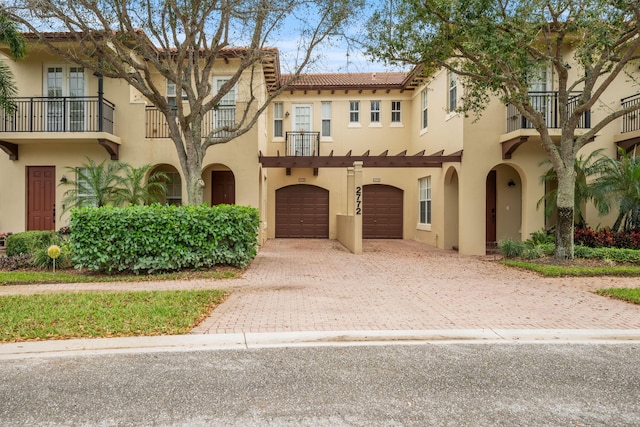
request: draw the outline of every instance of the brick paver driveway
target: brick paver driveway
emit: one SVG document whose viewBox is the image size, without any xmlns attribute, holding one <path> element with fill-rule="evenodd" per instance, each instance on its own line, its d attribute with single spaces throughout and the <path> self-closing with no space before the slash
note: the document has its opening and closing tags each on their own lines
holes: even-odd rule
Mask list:
<svg viewBox="0 0 640 427">
<path fill-rule="evenodd" d="M 390 240 L 365 240 L 363 255 L 353 255 L 335 241 L 320 240 L 277 239 L 266 242 L 242 279 L 226 283 L 234 292 L 194 333 L 301 331 L 470 329 L 640 329 L 640 306 L 597 296 L 591 291 L 603 287 L 639 287 L 639 278 L 573 278 L 547 279 L 532 273 L 512 269 L 486 258 L 462 256 L 454 252 L 438 250 L 412 241 Z"/>
</svg>

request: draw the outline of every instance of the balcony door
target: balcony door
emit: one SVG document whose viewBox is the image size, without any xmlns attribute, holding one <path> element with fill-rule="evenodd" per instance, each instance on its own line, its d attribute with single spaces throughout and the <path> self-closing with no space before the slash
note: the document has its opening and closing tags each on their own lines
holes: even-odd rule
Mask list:
<svg viewBox="0 0 640 427">
<path fill-rule="evenodd" d="M 44 107 L 44 115 L 46 119 L 46 132 L 60 132 L 64 131 L 79 132 L 86 130 L 86 103 L 84 99 L 85 93 L 85 76 L 83 67 L 63 65 L 45 66 L 44 92 L 47 98 Z"/>
<path fill-rule="evenodd" d="M 292 106 L 293 114 L 293 129 L 294 133 L 289 142 L 291 145 L 288 152 L 298 156 L 309 156 L 314 154 L 313 151 L 314 148 L 313 139 L 310 133 L 312 130 L 312 105 L 308 104 L 295 104 Z"/>
</svg>

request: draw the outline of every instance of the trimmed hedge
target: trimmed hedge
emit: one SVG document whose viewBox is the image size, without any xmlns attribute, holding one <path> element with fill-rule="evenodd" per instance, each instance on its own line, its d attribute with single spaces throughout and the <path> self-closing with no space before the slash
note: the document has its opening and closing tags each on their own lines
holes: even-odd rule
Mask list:
<svg viewBox="0 0 640 427">
<path fill-rule="evenodd" d="M 86 207 L 72 210 L 70 224 L 71 228 L 70 241 L 73 262 L 77 268 L 87 268 L 94 271 L 115 272 L 131 271 L 135 273 L 163 271 L 209 267 L 219 264 L 243 267 L 257 254 L 257 232 L 259 224 L 259 214 L 255 208 L 232 205 L 205 206 L 152 206 L 102 207 Z"/>
</svg>

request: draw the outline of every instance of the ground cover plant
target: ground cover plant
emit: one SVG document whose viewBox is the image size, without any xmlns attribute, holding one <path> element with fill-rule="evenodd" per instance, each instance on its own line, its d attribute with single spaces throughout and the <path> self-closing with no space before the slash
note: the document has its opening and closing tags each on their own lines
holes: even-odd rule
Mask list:
<svg viewBox="0 0 640 427">
<path fill-rule="evenodd" d="M 552 236 L 545 237 L 545 232 L 532 233 L 532 238 L 524 242 L 507 239 L 499 242 L 498 250 L 506 259 L 502 262 L 506 265 L 535 271 L 546 276 L 556 277 L 561 276 L 640 276 L 640 250 L 614 247 L 591 247 L 580 245 L 575 246 L 575 259 L 560 260 L 550 256 L 554 250 Z"/>
<path fill-rule="evenodd" d="M 0 296 L 0 341 L 7 342 L 56 339 L 164 335 L 185 334 L 206 317 L 214 308 L 224 300 L 227 292 L 219 290 L 186 291 L 105 292 L 101 293 L 64 293 L 29 295 Z"/>
</svg>

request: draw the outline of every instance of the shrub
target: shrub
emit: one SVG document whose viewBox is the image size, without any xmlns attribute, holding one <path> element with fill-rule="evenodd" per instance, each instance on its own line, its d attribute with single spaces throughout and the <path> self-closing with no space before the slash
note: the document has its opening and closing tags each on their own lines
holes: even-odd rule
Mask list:
<svg viewBox="0 0 640 427">
<path fill-rule="evenodd" d="M 11 256 L 28 253 L 33 254 L 38 249 L 47 247 L 53 244 L 58 244 L 60 241 L 60 237 L 53 231 L 28 231 L 26 232 L 18 233 L 7 236 L 6 245 L 6 252 L 7 256 Z"/>
<path fill-rule="evenodd" d="M 245 266 L 256 254 L 259 219 L 258 211 L 254 208 L 231 205 L 205 206 L 153 206 L 102 207 L 98 208 L 88 207 L 72 210 L 70 244 L 73 262 L 77 268 L 84 267 L 94 271 L 118 272 L 127 271 L 138 273 L 208 267 L 218 264 Z"/>
<path fill-rule="evenodd" d="M 47 269 L 53 267 L 53 259 L 48 254 L 48 247 L 36 249 L 33 253 L 32 265 L 40 268 Z M 71 253 L 68 242 L 59 244 L 61 251 L 60 256 L 56 260 L 56 268 L 68 268 L 72 266 L 71 257 Z"/>
<path fill-rule="evenodd" d="M 576 229 L 574 235 L 574 240 L 576 244 L 594 248 L 603 247 L 611 247 L 633 249 L 640 249 L 640 227 L 627 232 L 616 232 L 609 228 L 603 228 L 596 231 L 588 227 Z"/>
<path fill-rule="evenodd" d="M 22 253 L 24 254 L 12 255 L 13 256 L 0 257 L 0 270 L 14 270 L 30 266 L 32 261 L 32 255 L 28 253 Z"/>
<path fill-rule="evenodd" d="M 622 263 L 627 263 L 640 264 L 640 250 L 621 248 L 606 248 L 602 247 L 598 248 L 593 248 L 581 245 L 576 245 L 574 251 L 574 256 L 582 258 L 591 258 L 611 260 L 612 261 Z"/>
<path fill-rule="evenodd" d="M 499 253 L 507 258 L 521 257 L 525 250 L 525 246 L 524 242 L 510 239 L 505 239 L 498 242 L 498 249 Z"/>
</svg>

